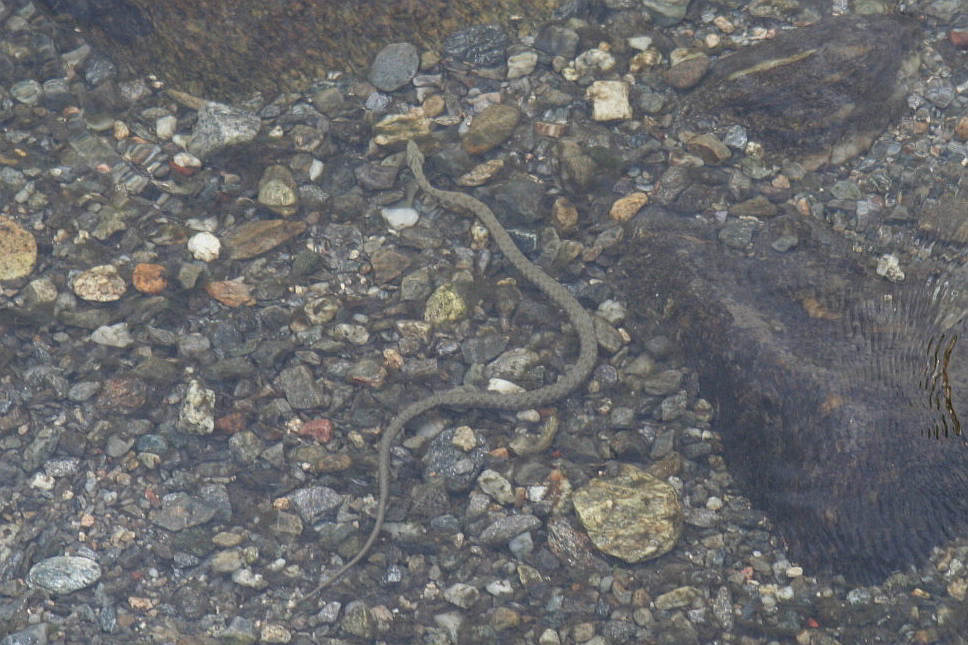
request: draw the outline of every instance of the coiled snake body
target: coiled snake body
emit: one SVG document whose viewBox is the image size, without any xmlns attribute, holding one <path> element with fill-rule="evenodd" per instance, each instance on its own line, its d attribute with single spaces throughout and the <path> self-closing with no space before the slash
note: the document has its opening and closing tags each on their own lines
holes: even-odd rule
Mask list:
<svg viewBox="0 0 968 645">
<path fill-rule="evenodd" d="M 357 554 L 303 598 L 303 602 L 314 596 L 334 582 L 364 557 L 375 542 L 384 523 L 389 494 L 390 468 L 388 451 L 408 422 L 427 411 L 439 407 L 480 408 L 503 410 L 523 410 L 549 404 L 567 395 L 587 379 L 597 361 L 597 344 L 592 317 L 570 293 L 566 288 L 535 265 L 523 255 L 492 211 L 485 204 L 467 194 L 437 189 L 430 185 L 423 171 L 424 157 L 416 143 L 411 140 L 407 146 L 407 162 L 420 188 L 432 196 L 443 206 L 451 210 L 475 216 L 487 228 L 499 249 L 513 266 L 547 297 L 564 311 L 578 335 L 580 350 L 575 364 L 555 383 L 526 392 L 516 393 L 501 393 L 461 387 L 434 394 L 404 407 L 387 425 L 380 442 L 378 456 L 379 499 L 374 525 L 366 541 Z"/>
</svg>

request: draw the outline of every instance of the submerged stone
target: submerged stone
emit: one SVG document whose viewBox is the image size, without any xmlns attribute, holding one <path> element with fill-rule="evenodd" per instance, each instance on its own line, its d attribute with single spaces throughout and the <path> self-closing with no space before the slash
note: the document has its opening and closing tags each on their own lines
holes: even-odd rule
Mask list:
<svg viewBox="0 0 968 645">
<path fill-rule="evenodd" d="M 893 15 L 853 15 L 829 18 L 807 27 L 784 32 L 776 37 L 721 58 L 714 63 L 708 77 L 687 98 L 679 113 L 682 124 L 707 123 L 712 117 L 723 123 L 740 123 L 775 152 L 797 158 L 810 170 L 828 163 L 835 166 L 867 150 L 876 138 L 904 109 L 911 79 L 916 75 L 920 62 L 916 47 L 917 24 L 910 18 Z"/>
</svg>

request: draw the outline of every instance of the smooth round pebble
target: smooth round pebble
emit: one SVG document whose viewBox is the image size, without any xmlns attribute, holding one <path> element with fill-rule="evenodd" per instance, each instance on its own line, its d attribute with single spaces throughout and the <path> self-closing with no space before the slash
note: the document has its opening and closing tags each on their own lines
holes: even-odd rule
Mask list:
<svg viewBox="0 0 968 645">
<path fill-rule="evenodd" d="M 29 584 L 57 594 L 67 594 L 87 587 L 97 582 L 101 577 L 101 569 L 97 562 L 88 558 L 73 556 L 56 556 L 42 561 L 36 564 L 30 569 L 27 578 Z"/>
<path fill-rule="evenodd" d="M 419 215 L 415 209 L 407 207 L 399 208 L 385 208 L 381 210 L 381 214 L 389 227 L 394 230 L 402 230 L 414 226 L 419 219 Z"/>
</svg>

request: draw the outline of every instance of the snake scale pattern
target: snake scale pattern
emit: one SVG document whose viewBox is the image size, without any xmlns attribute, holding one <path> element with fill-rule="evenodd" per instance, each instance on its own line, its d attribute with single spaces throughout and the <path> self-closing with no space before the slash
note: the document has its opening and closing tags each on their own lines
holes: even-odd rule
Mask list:
<svg viewBox="0 0 968 645">
<path fill-rule="evenodd" d="M 597 361 L 597 344 L 592 317 L 565 287 L 531 262 L 517 247 L 503 226 L 488 206 L 467 194 L 437 189 L 429 183 L 423 169 L 424 157 L 417 144 L 411 140 L 407 146 L 407 163 L 421 190 L 432 196 L 445 208 L 476 217 L 487 229 L 499 249 L 516 270 L 566 313 L 568 319 L 577 334 L 580 348 L 578 358 L 571 368 L 556 382 L 530 391 L 515 393 L 501 393 L 461 387 L 433 394 L 404 407 L 388 424 L 382 436 L 378 451 L 379 500 L 374 524 L 365 543 L 357 554 L 303 598 L 301 602 L 308 600 L 336 581 L 366 555 L 375 542 L 383 526 L 389 497 L 390 472 L 389 457 L 390 449 L 408 422 L 428 411 L 439 407 L 476 408 L 514 411 L 543 406 L 558 400 L 569 394 L 588 378 Z"/>
</svg>

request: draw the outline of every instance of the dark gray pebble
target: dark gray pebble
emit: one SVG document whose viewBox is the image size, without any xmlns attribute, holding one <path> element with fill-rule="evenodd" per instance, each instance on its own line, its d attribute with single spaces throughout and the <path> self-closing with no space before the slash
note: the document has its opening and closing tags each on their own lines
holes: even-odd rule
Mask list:
<svg viewBox="0 0 968 645">
<path fill-rule="evenodd" d="M 442 481 L 447 490 L 454 492 L 466 490 L 472 485 L 484 464 L 488 449 L 487 444 L 481 435 L 476 433 L 476 446 L 467 452 L 454 444 L 455 429 L 449 429 L 439 434 L 431 443 L 424 457 L 424 478 L 428 481 Z"/>
<path fill-rule="evenodd" d="M 520 514 L 501 518 L 484 529 L 479 538 L 481 543 L 489 545 L 499 545 L 522 533 L 538 528 L 542 523 L 540 519 L 531 514 Z"/>
<path fill-rule="evenodd" d="M 414 45 L 407 43 L 394 43 L 384 47 L 376 56 L 370 69 L 369 80 L 380 90 L 384 92 L 393 92 L 412 80 L 419 68 L 419 53 Z"/>
</svg>

